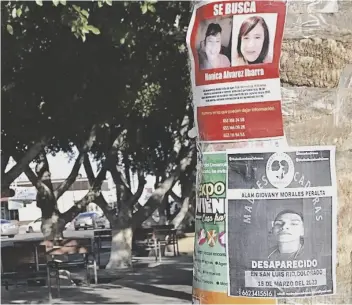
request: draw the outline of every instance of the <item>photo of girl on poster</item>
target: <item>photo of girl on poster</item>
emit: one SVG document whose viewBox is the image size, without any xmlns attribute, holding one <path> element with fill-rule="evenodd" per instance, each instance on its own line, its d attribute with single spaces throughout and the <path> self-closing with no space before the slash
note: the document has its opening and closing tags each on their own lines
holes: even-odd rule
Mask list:
<svg viewBox="0 0 352 305">
<path fill-rule="evenodd" d="M 264 16 L 255 15 L 256 16 L 242 16 L 234 17 L 234 33 L 233 46 L 234 52 L 232 60 L 232 66 L 240 66 L 256 64 L 272 63 L 274 41 L 275 37 L 276 19 L 274 14 L 261 14 Z M 243 17 L 247 18 L 243 21 Z M 270 16 L 265 16 L 266 15 L 272 15 Z"/>
<path fill-rule="evenodd" d="M 221 23 L 214 20 L 208 24 L 203 23 L 200 27 L 200 32 L 198 36 L 199 40 L 199 46 L 198 50 L 199 60 L 199 66 L 200 70 L 226 68 L 231 66 L 230 60 L 231 56 L 231 46 L 230 42 L 231 30 L 231 25 L 228 17 L 227 20 L 223 19 Z"/>
</svg>

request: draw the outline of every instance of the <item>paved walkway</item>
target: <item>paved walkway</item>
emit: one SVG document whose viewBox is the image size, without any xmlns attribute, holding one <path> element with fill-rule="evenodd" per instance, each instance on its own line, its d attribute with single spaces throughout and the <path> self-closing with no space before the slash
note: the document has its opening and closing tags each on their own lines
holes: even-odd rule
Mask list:
<svg viewBox="0 0 352 305">
<path fill-rule="evenodd" d="M 53 294 L 53 304 L 77 304 L 88 303 L 92 304 L 96 303 L 105 304 L 143 304 L 147 303 L 162 304 L 190 303 L 192 299 L 191 295 L 192 285 L 192 273 L 193 265 L 191 256 L 182 256 L 178 257 L 167 257 L 159 264 L 152 264 L 148 267 L 137 270 L 132 273 L 125 274 L 122 278 L 111 283 L 94 285 L 89 287 L 77 286 L 62 286 L 60 298 L 55 298 L 55 294 Z M 1 299 L 1 304 L 41 304 L 48 303 L 48 296 L 46 287 L 24 287 L 20 287 L 15 290 L 12 287 L 8 292 L 2 288 Z"/>
</svg>

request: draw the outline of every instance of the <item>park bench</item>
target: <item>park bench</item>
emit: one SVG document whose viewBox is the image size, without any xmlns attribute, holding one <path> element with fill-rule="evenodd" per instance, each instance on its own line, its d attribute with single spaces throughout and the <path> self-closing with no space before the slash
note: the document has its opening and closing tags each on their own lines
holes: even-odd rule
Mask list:
<svg viewBox="0 0 352 305">
<path fill-rule="evenodd" d="M 153 237 L 153 228 L 139 228 L 134 231 L 133 237 L 133 248 L 134 252 L 139 252 L 139 254 L 145 251 L 148 253 L 155 248 L 155 243 Z M 101 262 L 100 258 L 101 250 L 104 248 L 103 245 L 104 242 L 112 242 L 112 233 L 111 229 L 102 229 L 100 230 L 94 230 L 94 250 L 96 254 L 98 267 L 101 267 Z M 156 258 L 157 260 L 157 255 Z"/>
<path fill-rule="evenodd" d="M 40 243 L 46 247 L 46 255 L 50 257 L 49 268 L 50 272 L 55 272 L 55 274 L 59 274 L 60 270 L 64 270 L 70 274 L 70 272 L 79 269 L 85 269 L 85 278 L 87 285 L 90 285 L 90 276 L 89 267 L 90 263 L 93 263 L 94 271 L 94 277 L 97 278 L 96 271 L 96 263 L 95 254 L 93 250 L 92 243 L 91 239 L 79 239 L 76 238 L 72 239 L 66 239 L 58 241 L 44 241 Z M 58 291 L 58 295 L 60 292 L 60 279 L 57 275 L 58 282 L 57 283 Z M 90 256 L 93 260 L 89 261 Z"/>
<path fill-rule="evenodd" d="M 140 254 L 143 256 L 146 255 L 151 256 L 155 256 L 155 260 L 159 260 L 160 262 L 161 257 L 160 248 L 157 239 L 154 238 L 154 232 L 153 228 L 136 228 L 133 234 L 133 249 L 135 253 Z"/>
<path fill-rule="evenodd" d="M 178 238 L 177 239 L 176 229 L 174 229 L 173 225 L 160 225 L 158 226 L 154 226 L 150 228 L 138 228 L 134 230 L 132 243 L 134 253 L 140 254 L 147 253 L 149 257 L 150 255 L 155 256 L 155 260 L 161 260 L 161 256 L 165 254 L 165 250 L 167 246 L 172 245 L 173 249 L 174 255 L 179 255 Z M 97 263 L 100 268 L 101 266 L 101 261 L 100 257 L 104 242 L 112 242 L 112 233 L 111 229 L 102 229 L 100 230 L 95 230 L 94 233 L 93 250 L 97 259 Z"/>
<path fill-rule="evenodd" d="M 140 228 L 135 230 L 134 235 L 135 244 L 138 244 L 144 246 L 144 249 L 148 251 L 150 256 L 151 255 L 155 256 L 155 259 L 161 261 L 161 256 L 165 256 L 166 247 L 171 245 L 175 256 L 179 254 L 178 240 L 176 232 L 177 232 L 173 225 L 156 225 L 149 228 Z"/>
<path fill-rule="evenodd" d="M 23 284 L 28 285 L 32 283 L 44 285 L 47 284 L 48 288 L 49 303 L 52 299 L 50 273 L 49 268 L 50 266 L 46 254 L 46 247 L 43 245 L 39 245 L 35 242 L 24 241 L 20 242 L 15 242 L 10 246 L 6 246 L 1 248 L 1 281 L 6 290 L 13 285 L 17 288 L 19 284 Z"/>
</svg>

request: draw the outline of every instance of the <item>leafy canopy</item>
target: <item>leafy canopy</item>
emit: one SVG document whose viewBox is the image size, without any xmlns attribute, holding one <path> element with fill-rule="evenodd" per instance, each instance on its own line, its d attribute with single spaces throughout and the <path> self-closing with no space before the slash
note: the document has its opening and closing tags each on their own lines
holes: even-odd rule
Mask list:
<svg viewBox="0 0 352 305">
<path fill-rule="evenodd" d="M 121 151 L 132 167 L 155 173 L 165 170 L 174 152 L 174 144 L 186 140 L 180 130 L 186 113 L 189 119 L 187 125 L 192 126 L 192 110 L 190 106 L 188 65 L 185 43 L 176 38 L 184 33 L 190 17 L 189 3 L 172 1 L 116 2 L 109 1 L 87 2 L 46 1 L 26 2 L 11 2 L 2 2 L 2 103 L 4 115 L 2 125 L 2 151 L 10 155 L 21 153 L 44 136 L 51 138 L 47 149 L 53 153 L 61 150 L 70 151 L 73 145 L 81 146 L 93 124 L 100 126 L 97 142 L 93 150 L 97 158 L 104 158 L 107 150 L 118 134 L 125 129 L 125 143 Z"/>
</svg>

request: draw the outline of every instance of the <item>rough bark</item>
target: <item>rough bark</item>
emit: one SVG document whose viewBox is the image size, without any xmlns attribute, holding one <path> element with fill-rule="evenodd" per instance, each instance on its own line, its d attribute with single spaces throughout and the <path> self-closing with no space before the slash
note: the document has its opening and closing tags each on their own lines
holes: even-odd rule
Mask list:
<svg viewBox="0 0 352 305">
<path fill-rule="evenodd" d="M 132 225 L 132 211 L 130 206 L 126 204 L 122 204 L 119 210 L 119 214 L 114 219 L 111 223 L 112 234 L 111 251 L 110 257 L 106 269 L 113 269 L 128 268 L 132 266 L 132 238 L 133 234 Z"/>
<path fill-rule="evenodd" d="M 328 2 L 314 1 L 292 1 L 287 15 L 282 50 L 282 56 L 280 62 L 280 76 L 283 83 L 295 86 L 303 86 L 332 88 L 337 86 L 343 67 L 347 64 L 352 63 L 352 53 L 351 49 L 352 43 L 352 20 L 350 16 L 352 5 L 352 1 L 338 1 L 338 11 L 328 14 L 319 12 Z M 308 10 L 306 6 L 311 6 Z"/>
<path fill-rule="evenodd" d="M 132 208 L 140 196 L 140 192 L 134 196 L 131 191 L 124 173 L 116 167 L 117 157 L 117 152 L 116 150 L 112 152 L 111 162 L 109 165 L 109 169 L 116 187 L 117 209 L 117 213 L 113 213 L 116 215 L 109 215 L 109 219 L 111 224 L 112 234 L 111 251 L 109 261 L 106 267 L 108 269 L 113 269 L 128 268 L 132 266 L 132 238 L 133 234 L 132 225 Z M 145 183 L 144 177 L 140 175 L 139 185 L 138 189 L 143 188 Z"/>
<path fill-rule="evenodd" d="M 63 222 L 60 218 L 60 213 L 58 209 L 57 202 L 51 181 L 51 175 L 48 162 L 45 153 L 42 153 L 35 169 L 37 177 L 36 185 L 37 187 L 37 198 L 36 196 L 37 206 L 42 210 L 42 220 L 41 229 L 45 240 L 63 239 Z"/>
<path fill-rule="evenodd" d="M 133 237 L 132 227 L 119 222 L 112 225 L 112 233 L 111 252 L 108 264 L 106 265 L 106 269 L 113 269 L 130 268 L 132 265 L 132 235 Z"/>
</svg>

